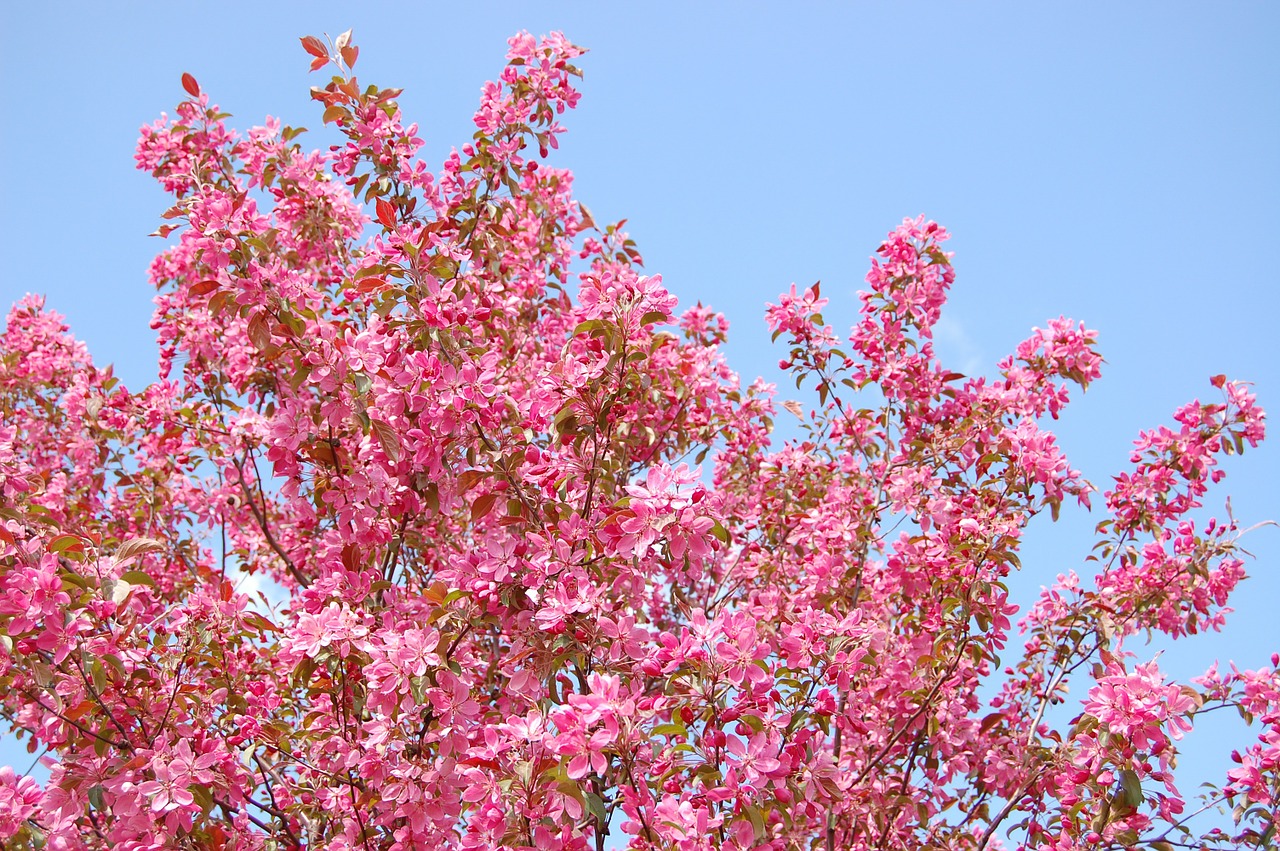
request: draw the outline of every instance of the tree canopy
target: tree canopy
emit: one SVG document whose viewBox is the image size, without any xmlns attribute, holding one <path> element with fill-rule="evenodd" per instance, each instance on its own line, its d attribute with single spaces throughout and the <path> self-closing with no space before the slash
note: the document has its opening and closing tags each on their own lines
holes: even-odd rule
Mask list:
<svg viewBox="0 0 1280 851">
<path fill-rule="evenodd" d="M 1102 370 L 1094 331 L 1062 317 L 1034 330 L 991 378 L 962 375 L 938 361 L 931 335 L 956 274 L 945 228 L 922 217 L 904 220 L 875 248 L 857 323 L 844 337 L 824 322 L 821 288 L 789 289 L 765 314 L 806 403 L 781 402 L 762 380 L 743 387 L 720 353 L 728 323 L 701 303 L 681 310 L 619 223 L 599 223 L 573 195 L 572 173 L 547 161 L 577 96 L 579 49 L 560 35 L 512 37 L 502 75 L 484 87 L 473 136 L 436 170 L 419 158 L 419 129 L 400 114 L 397 90 L 358 84 L 350 34 L 301 42 L 326 82 L 311 94 L 345 141 L 324 152 L 302 147 L 303 131 L 272 121 L 239 133 L 190 74 L 177 113 L 143 129 L 136 160 L 173 197 L 157 235 L 169 241 L 152 265 L 162 376 L 138 393 L 124 388 L 35 296 L 11 308 L 0 347 L 0 713 L 50 759 L 47 785 L 0 768 L 0 838 L 16 848 L 879 848 L 1235 848 L 1273 844 L 1280 801 L 1280 667 L 1173 681 L 1143 652 L 1143 635 L 1186 637 L 1224 626 L 1229 596 L 1244 578 L 1236 519 L 1200 516 L 1221 459 L 1259 443 L 1265 418 L 1246 385 L 1215 375 L 1210 392 L 1137 440 L 1131 466 L 1100 492 L 1073 470 L 1047 426 Z M 1079 559 L 1014 625 L 1008 586 L 1027 524 L 1070 500 L 1095 504 L 1101 518 Z M 1198 804 L 1175 781 L 1177 746 L 1200 714 L 1228 707 L 1256 726 L 1227 776 Z M 1203 836 L 1186 823 L 1203 805 L 1232 814 Z M 779 408 L 800 419 L 799 437 L 779 443 L 771 436 Z M 245 577 L 265 578 L 285 599 L 244 593 Z"/>
</svg>

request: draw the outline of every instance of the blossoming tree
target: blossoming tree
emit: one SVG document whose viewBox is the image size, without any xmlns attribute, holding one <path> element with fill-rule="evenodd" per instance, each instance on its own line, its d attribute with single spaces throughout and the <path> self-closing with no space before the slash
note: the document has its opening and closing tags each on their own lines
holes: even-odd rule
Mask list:
<svg viewBox="0 0 1280 851">
<path fill-rule="evenodd" d="M 766 316 L 790 352 L 782 365 L 812 392 L 799 440 L 771 444 L 772 387 L 741 387 L 719 353 L 727 323 L 701 304 L 681 312 L 620 225 L 600 226 L 573 197 L 571 173 L 549 165 L 583 52 L 561 37 L 514 36 L 501 78 L 484 86 L 474 137 L 435 171 L 418 158 L 419 132 L 400 117 L 396 91 L 356 83 L 357 49 L 346 35 L 302 44 L 331 80 L 311 92 L 345 143 L 311 153 L 278 121 L 237 134 L 190 75 L 176 116 L 143 129 L 136 159 L 175 199 L 158 234 L 176 238 L 152 264 L 163 376 L 140 393 L 124 389 L 34 296 L 12 307 L 0 346 L 0 712 L 48 761 L 47 785 L 0 768 L 0 838 L 9 848 L 685 848 L 1222 848 L 1273 843 L 1280 791 L 1280 672 L 1214 670 L 1192 683 L 1171 682 L 1135 641 L 1155 631 L 1178 638 L 1223 626 L 1228 595 L 1243 577 L 1234 519 L 1204 520 L 1198 511 L 1220 461 L 1263 438 L 1263 414 L 1244 385 L 1214 377 L 1211 402 L 1192 402 L 1138 441 L 1132 464 L 1101 497 L 1096 540 L 1081 542 L 1082 575 L 1063 574 L 1013 629 L 1006 581 L 1031 518 L 1093 493 L 1042 426 L 1100 373 L 1094 332 L 1063 318 L 1037 330 L 987 378 L 960 376 L 937 361 L 930 338 L 954 275 L 944 228 L 908 219 L 875 250 L 859 321 L 845 341 L 824 323 L 819 287 L 786 293 Z M 1174 772 L 1179 741 L 1203 711 L 1235 707 L 1258 734 L 1204 805 L 1231 814 L 1202 837 Z M 288 600 L 276 606 L 238 591 L 245 575 L 269 578 Z"/>
</svg>

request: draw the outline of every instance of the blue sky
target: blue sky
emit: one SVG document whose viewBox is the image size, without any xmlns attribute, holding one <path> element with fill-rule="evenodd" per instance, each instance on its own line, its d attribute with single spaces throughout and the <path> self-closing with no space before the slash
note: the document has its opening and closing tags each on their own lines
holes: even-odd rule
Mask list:
<svg viewBox="0 0 1280 851">
<path fill-rule="evenodd" d="M 730 362 L 745 378 L 777 378 L 762 307 L 790 284 L 822 280 L 829 322 L 847 329 L 870 253 L 900 218 L 924 213 L 952 230 L 957 280 L 938 341 L 942 354 L 961 372 L 988 370 L 1036 325 L 1064 313 L 1100 331 L 1105 376 L 1053 426 L 1071 459 L 1101 489 L 1124 464 L 1137 431 L 1164 422 L 1186 400 L 1212 397 L 1210 374 L 1252 380 L 1263 406 L 1280 411 L 1278 261 L 1280 254 L 1280 5 L 1272 3 L 866 4 L 441 4 L 233 3 L 3 4 L 0 85 L 5 111 L 0 139 L 0 300 L 4 307 L 28 291 L 44 292 L 101 363 L 112 362 L 131 388 L 155 375 L 146 266 L 161 244 L 150 238 L 166 199 L 131 160 L 138 129 L 181 100 L 180 74 L 190 71 L 242 129 L 275 114 L 289 124 L 320 127 L 300 36 L 354 28 L 360 79 L 404 87 L 403 108 L 423 129 L 431 162 L 468 139 L 480 84 L 498 72 L 510 33 L 558 29 L 588 48 L 582 97 L 554 162 L 575 170 L 577 194 L 601 221 L 626 217 L 647 263 L 687 305 L 701 299 L 731 320 Z M 1245 543 L 1257 555 L 1226 634 L 1171 646 L 1161 664 L 1187 677 L 1216 657 L 1257 668 L 1280 646 L 1280 530 L 1263 528 Z M 1280 440 L 1227 463 L 1228 478 L 1208 503 L 1218 515 L 1227 492 L 1245 524 L 1280 516 Z M 1082 561 L 1096 517 L 1067 511 L 1061 524 L 1035 528 L 1016 587 L 1023 598 Z M 1243 746 L 1254 734 L 1215 720 L 1185 764 L 1204 778 L 1223 771 L 1228 739 Z M 0 745 L 0 762 L 28 763 Z"/>
</svg>

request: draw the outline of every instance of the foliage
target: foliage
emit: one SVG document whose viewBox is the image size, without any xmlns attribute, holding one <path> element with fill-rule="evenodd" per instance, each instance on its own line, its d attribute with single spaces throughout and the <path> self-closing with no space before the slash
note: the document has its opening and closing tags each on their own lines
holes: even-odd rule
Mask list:
<svg viewBox="0 0 1280 851">
<path fill-rule="evenodd" d="M 238 135 L 189 74 L 176 116 L 143 128 L 136 159 L 175 199 L 158 234 L 177 237 L 152 264 L 163 376 L 139 394 L 126 391 L 34 296 L 13 307 L 0 343 L 0 681 L 4 717 L 50 755 L 46 786 L 0 768 L 0 835 L 11 847 L 100 848 L 982 848 L 1002 840 L 1037 848 L 1254 846 L 1273 842 L 1280 790 L 1280 674 L 1273 670 L 1218 672 L 1177 684 L 1128 648 L 1150 631 L 1179 637 L 1222 626 L 1228 595 L 1243 577 L 1236 524 L 1194 517 L 1222 457 L 1261 440 L 1264 416 L 1245 386 L 1214 377 L 1215 401 L 1184 406 L 1171 426 L 1140 435 L 1131 467 L 1104 496 L 1090 576 L 1062 575 L 1022 619 L 1025 647 L 1011 651 L 1008 578 L 1030 520 L 1092 493 L 1043 424 L 1100 374 L 1094 332 L 1063 318 L 1034 331 L 991 379 L 960 376 L 938 363 L 930 338 L 954 275 L 943 227 L 908 219 L 875 251 L 858 323 L 843 343 L 824 322 L 819 287 L 786 293 L 766 316 L 790 352 L 782 365 L 815 391 L 799 440 L 772 445 L 773 389 L 759 381 L 744 390 L 719 353 L 728 325 L 701 304 L 681 312 L 621 227 L 599 225 L 573 197 L 571 173 L 550 165 L 582 51 L 560 37 L 514 36 L 501 78 L 484 86 L 474 137 L 433 173 L 418 157 L 418 127 L 404 124 L 393 90 L 357 84 L 350 35 L 302 45 L 332 80 L 312 92 L 344 143 L 312 153 L 275 120 Z M 1178 742 L 1200 713 L 1233 706 L 1262 730 L 1206 804 L 1235 806 L 1233 826 L 1196 838 L 1173 773 Z M 279 586 L 285 603 L 243 593 L 246 576 Z M 1074 719 L 1058 710 L 1071 684 L 1081 696 Z"/>
</svg>

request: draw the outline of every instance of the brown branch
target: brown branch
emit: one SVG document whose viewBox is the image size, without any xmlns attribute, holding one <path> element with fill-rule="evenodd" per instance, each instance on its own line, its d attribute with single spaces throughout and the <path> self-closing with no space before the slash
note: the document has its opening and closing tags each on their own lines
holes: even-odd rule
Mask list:
<svg viewBox="0 0 1280 851">
<path fill-rule="evenodd" d="M 93 731 L 76 721 L 71 719 L 57 710 L 47 705 L 37 696 L 24 689 L 20 692 L 43 709 L 56 717 L 60 720 L 73 726 L 83 734 L 117 749 L 132 752 L 134 749 L 132 744 L 126 741 L 118 742 L 101 735 L 97 732 Z"/>
<path fill-rule="evenodd" d="M 246 502 L 250 508 L 269 546 L 282 560 L 291 576 L 304 588 L 309 587 L 309 582 L 297 567 L 290 556 L 285 552 L 272 533 L 265 513 L 266 507 L 266 499 L 259 480 L 258 489 L 264 505 L 259 508 L 245 482 L 245 473 L 243 463 L 234 453 L 231 460 L 239 475 L 238 484 L 245 496 Z"/>
</svg>

